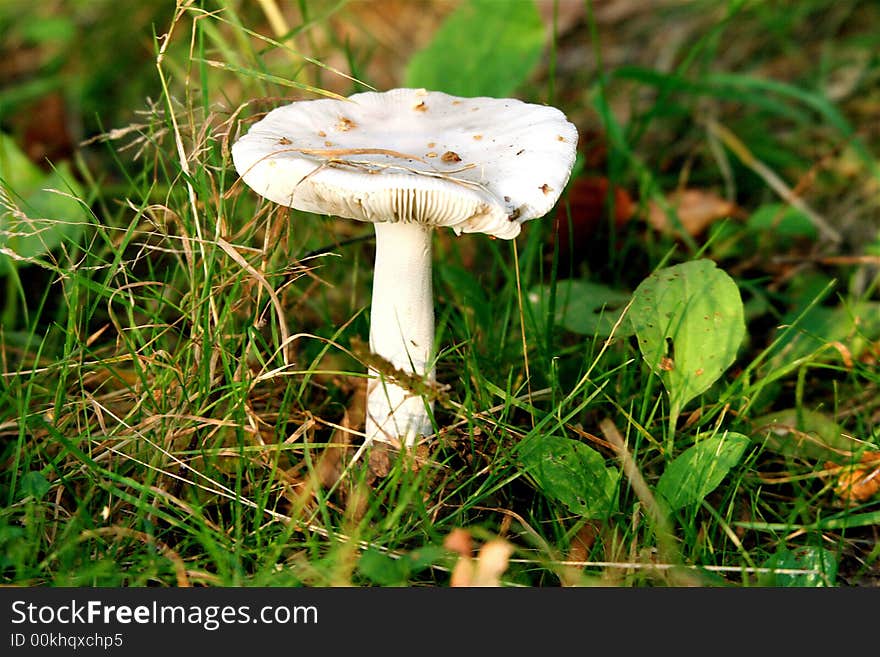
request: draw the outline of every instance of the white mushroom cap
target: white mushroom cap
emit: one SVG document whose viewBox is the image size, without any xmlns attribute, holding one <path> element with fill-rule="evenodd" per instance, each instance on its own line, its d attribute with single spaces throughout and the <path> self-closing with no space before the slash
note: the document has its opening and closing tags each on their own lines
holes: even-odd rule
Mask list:
<svg viewBox="0 0 880 657">
<path fill-rule="evenodd" d="M 508 240 L 518 235 L 522 222 L 542 216 L 552 209 L 568 180 L 575 158 L 577 131 L 558 109 L 512 99 L 462 98 L 422 89 L 396 89 L 385 92 L 357 93 L 345 100 L 323 99 L 296 102 L 271 111 L 231 147 L 236 170 L 253 190 L 276 203 L 313 213 L 334 215 L 369 222 L 408 222 L 450 227 L 457 232 L 480 232 Z"/>
</svg>

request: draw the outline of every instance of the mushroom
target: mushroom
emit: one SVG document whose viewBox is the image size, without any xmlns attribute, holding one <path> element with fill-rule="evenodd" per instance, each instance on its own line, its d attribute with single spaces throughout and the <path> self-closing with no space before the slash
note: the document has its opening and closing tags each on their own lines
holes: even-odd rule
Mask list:
<svg viewBox="0 0 880 657">
<path fill-rule="evenodd" d="M 373 223 L 377 237 L 370 320 L 369 349 L 397 369 L 430 382 L 434 380 L 434 319 L 431 258 L 433 228 L 447 225 L 457 234 L 478 232 L 506 240 L 517 236 L 524 221 L 542 216 L 552 209 L 569 178 L 575 158 L 577 131 L 559 109 L 508 98 L 464 98 L 422 89 L 395 89 L 384 92 L 361 92 L 344 99 L 301 100 L 272 110 L 231 147 L 235 168 L 253 190 L 273 202 L 307 212 L 331 215 Z M 372 368 L 368 371 L 366 440 L 412 445 L 418 437 L 433 434 L 429 402 L 389 375 Z"/>
</svg>

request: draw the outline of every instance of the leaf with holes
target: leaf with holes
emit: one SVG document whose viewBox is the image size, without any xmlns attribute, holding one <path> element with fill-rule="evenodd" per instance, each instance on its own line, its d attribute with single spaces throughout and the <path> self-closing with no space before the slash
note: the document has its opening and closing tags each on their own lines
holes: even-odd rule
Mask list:
<svg viewBox="0 0 880 657">
<path fill-rule="evenodd" d="M 525 440 L 520 446 L 520 458 L 525 469 L 534 479 L 541 490 L 548 497 L 563 504 L 572 512 L 590 518 L 601 518 L 607 516 L 612 504 L 618 475 L 616 469 L 605 466 L 605 459 L 600 454 L 583 443 L 563 437 L 551 435 L 537 435 Z"/>
<path fill-rule="evenodd" d="M 675 420 L 686 403 L 709 388 L 735 360 L 737 351 L 745 336 L 743 304 L 736 283 L 712 261 L 703 259 L 672 266 L 653 273 L 636 288 L 629 314 L 643 357 L 653 371 L 659 375 L 669 395 L 671 422 Z"/>
<path fill-rule="evenodd" d="M 729 472 L 740 460 L 749 442 L 749 437 L 738 433 L 727 432 L 723 434 L 710 437 L 700 441 L 683 452 L 668 465 L 658 481 L 656 492 L 664 498 L 670 510 L 674 511 L 689 505 L 698 503 L 719 486 Z"/>
</svg>

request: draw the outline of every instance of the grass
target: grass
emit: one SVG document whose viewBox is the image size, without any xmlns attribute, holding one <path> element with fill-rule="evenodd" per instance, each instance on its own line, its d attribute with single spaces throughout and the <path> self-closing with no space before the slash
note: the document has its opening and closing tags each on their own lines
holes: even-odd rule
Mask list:
<svg viewBox="0 0 880 657">
<path fill-rule="evenodd" d="M 82 121 L 85 133 L 99 137 L 71 153 L 89 215 L 79 237 L 17 263 L 8 279 L 0 347 L 0 389 L 2 582 L 21 585 L 446 586 L 462 575 L 462 556 L 501 539 L 512 551 L 501 559 L 502 584 L 516 586 L 601 585 L 867 585 L 878 581 L 880 508 L 869 484 L 877 463 L 851 468 L 880 447 L 877 177 L 875 115 L 878 97 L 877 35 L 865 27 L 880 18 L 871 3 L 810 1 L 796 11 L 772 12 L 768 3 L 694 2 L 636 14 L 624 29 L 587 4 L 579 25 L 553 39 L 549 69 L 540 65 L 516 95 L 539 103 L 548 93 L 581 126 L 584 154 L 579 177 L 601 176 L 632 198 L 634 214 L 612 231 L 615 208 L 567 195 L 560 218 L 532 221 L 514 242 L 437 233 L 434 271 L 437 339 L 436 441 L 404 455 L 360 450 L 372 253 L 369 226 L 288 211 L 262 201 L 237 179 L 228 146 L 253 118 L 290 95 L 346 94 L 366 87 L 333 71 L 336 67 L 377 87 L 394 54 L 358 31 L 338 32 L 370 10 L 344 3 L 298 3 L 303 25 L 273 34 L 258 3 L 182 3 L 176 12 L 135 12 L 130 32 L 153 53 L 127 61 L 134 111 L 118 104 Z M 554 295 L 565 278 L 590 281 L 628 296 L 653 270 L 701 257 L 711 258 L 734 278 L 743 297 L 748 336 L 731 367 L 672 422 L 664 381 L 645 364 L 624 320 L 612 331 L 565 326 L 564 299 Z M 656 492 L 663 473 L 699 439 L 728 431 L 749 437 L 748 448 L 719 485 L 685 508 L 669 510 Z M 693 233 L 657 230 L 648 223 L 651 204 L 684 212 L 668 195 L 678 187 L 725 194 L 739 209 Z M 21 116 L 45 88 L 94 88 L 111 67 L 66 72 L 53 60 L 0 97 L 5 116 Z M 550 437 L 567 450 L 561 461 L 588 464 L 548 483 L 526 466 L 523 446 Z M 590 513 L 574 512 L 563 493 L 599 466 L 614 476 L 606 504 Z M 91 19 L 74 2 L 54 18 L 74 49 Z M 791 234 L 749 223 L 762 207 L 777 221 L 793 199 L 810 210 L 794 216 Z M 43 52 L 49 47 L 28 31 L 40 15 L 3 16 L 12 34 Z M 653 65 L 656 31 L 678 29 L 667 66 Z M 109 52 L 127 37 L 122 24 L 99 35 Z M 828 219 L 841 240 L 817 234 L 809 213 Z M 547 290 L 550 306 L 533 306 L 528 291 Z M 847 498 L 847 477 L 858 479 L 860 497 Z M 470 540 L 464 549 L 451 539 L 463 527 Z M 86 91 L 90 107 L 100 92 Z"/>
</svg>

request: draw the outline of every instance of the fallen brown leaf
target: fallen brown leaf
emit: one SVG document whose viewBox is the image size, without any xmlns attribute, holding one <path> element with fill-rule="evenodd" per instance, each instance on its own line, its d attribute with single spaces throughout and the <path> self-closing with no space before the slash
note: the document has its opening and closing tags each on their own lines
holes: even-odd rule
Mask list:
<svg viewBox="0 0 880 657">
<path fill-rule="evenodd" d="M 835 493 L 843 504 L 850 505 L 866 502 L 880 493 L 880 452 L 870 452 L 862 456 L 859 464 L 853 465 L 839 465 L 832 462 L 827 462 L 824 468 L 836 478 Z"/>
<path fill-rule="evenodd" d="M 743 213 L 735 204 L 710 191 L 697 189 L 683 189 L 668 195 L 666 200 L 671 208 L 675 210 L 682 227 L 688 235 L 695 237 L 703 233 L 712 223 L 728 217 L 740 217 Z M 647 221 L 657 231 L 670 235 L 678 235 L 680 230 L 664 208 L 658 202 L 650 201 Z"/>
</svg>

